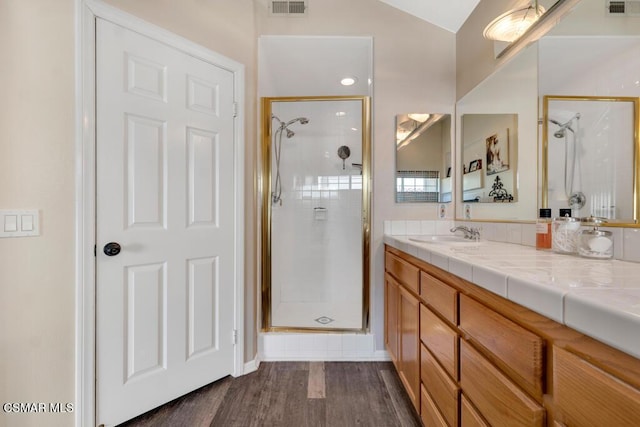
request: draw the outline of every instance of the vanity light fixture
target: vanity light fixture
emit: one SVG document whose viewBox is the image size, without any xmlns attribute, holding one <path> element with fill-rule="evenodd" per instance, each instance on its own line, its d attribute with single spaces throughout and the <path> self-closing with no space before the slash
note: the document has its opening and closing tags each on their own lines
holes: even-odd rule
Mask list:
<svg viewBox="0 0 640 427">
<path fill-rule="evenodd" d="M 350 86 L 354 85 L 357 81 L 357 79 L 358 78 L 349 76 L 341 79 L 340 82 L 343 86 Z"/>
<path fill-rule="evenodd" d="M 512 42 L 519 38 L 532 24 L 538 20 L 545 10 L 542 6 L 538 5 L 538 1 L 534 0 L 530 6 L 524 8 L 511 10 L 499 16 L 489 23 L 482 33 L 486 39 L 498 41 Z"/>
<path fill-rule="evenodd" d="M 396 149 L 399 150 L 409 144 L 421 134 L 444 117 L 444 114 L 417 114 L 420 116 L 428 116 L 423 122 L 413 119 L 419 123 L 419 125 L 414 123 L 411 130 L 400 126 L 399 125 L 396 134 L 397 144 Z M 411 118 L 412 113 L 407 116 Z"/>
</svg>

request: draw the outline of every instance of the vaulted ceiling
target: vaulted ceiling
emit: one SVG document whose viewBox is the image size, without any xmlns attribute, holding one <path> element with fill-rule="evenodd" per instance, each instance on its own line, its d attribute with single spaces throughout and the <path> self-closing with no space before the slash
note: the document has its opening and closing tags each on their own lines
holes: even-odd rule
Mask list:
<svg viewBox="0 0 640 427">
<path fill-rule="evenodd" d="M 454 33 L 457 32 L 480 1 L 481 0 L 379 0 L 389 5 Z"/>
</svg>

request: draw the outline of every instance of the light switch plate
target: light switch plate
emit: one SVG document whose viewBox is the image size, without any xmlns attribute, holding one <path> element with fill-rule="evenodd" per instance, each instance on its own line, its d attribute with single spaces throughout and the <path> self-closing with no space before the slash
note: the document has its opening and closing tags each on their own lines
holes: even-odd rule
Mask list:
<svg viewBox="0 0 640 427">
<path fill-rule="evenodd" d="M 40 219 L 39 210 L 35 209 L 28 210 L 0 210 L 0 238 L 37 236 L 40 235 Z"/>
</svg>

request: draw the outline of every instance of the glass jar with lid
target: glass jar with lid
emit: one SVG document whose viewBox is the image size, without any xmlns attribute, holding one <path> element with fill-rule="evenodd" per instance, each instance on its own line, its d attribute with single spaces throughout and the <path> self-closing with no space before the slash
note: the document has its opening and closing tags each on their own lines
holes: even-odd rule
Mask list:
<svg viewBox="0 0 640 427">
<path fill-rule="evenodd" d="M 579 234 L 578 249 L 578 255 L 589 258 L 608 259 L 613 257 L 614 242 L 612 233 L 608 231 L 600 230 L 599 226 L 605 222 L 603 218 L 591 217 L 586 220 L 594 225 L 592 230 L 584 230 Z"/>
<path fill-rule="evenodd" d="M 560 216 L 553 219 L 552 226 L 552 250 L 557 253 L 569 254 L 573 254 L 577 253 L 578 243 L 578 239 L 580 232 L 581 221 L 577 218 L 571 217 L 571 209 L 560 209 Z"/>
</svg>

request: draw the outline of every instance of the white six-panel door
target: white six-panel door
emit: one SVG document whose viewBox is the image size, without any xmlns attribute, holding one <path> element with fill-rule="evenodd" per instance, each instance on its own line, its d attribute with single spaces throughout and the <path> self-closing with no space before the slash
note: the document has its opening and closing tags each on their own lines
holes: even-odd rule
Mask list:
<svg viewBox="0 0 640 427">
<path fill-rule="evenodd" d="M 104 20 L 97 18 L 96 63 L 97 253 L 96 264 L 97 310 L 97 422 L 106 426 L 115 425 L 233 372 L 234 261 L 234 157 L 233 74 L 166 45 Z M 111 241 L 120 245 L 120 253 L 108 257 L 102 249 Z"/>
</svg>

